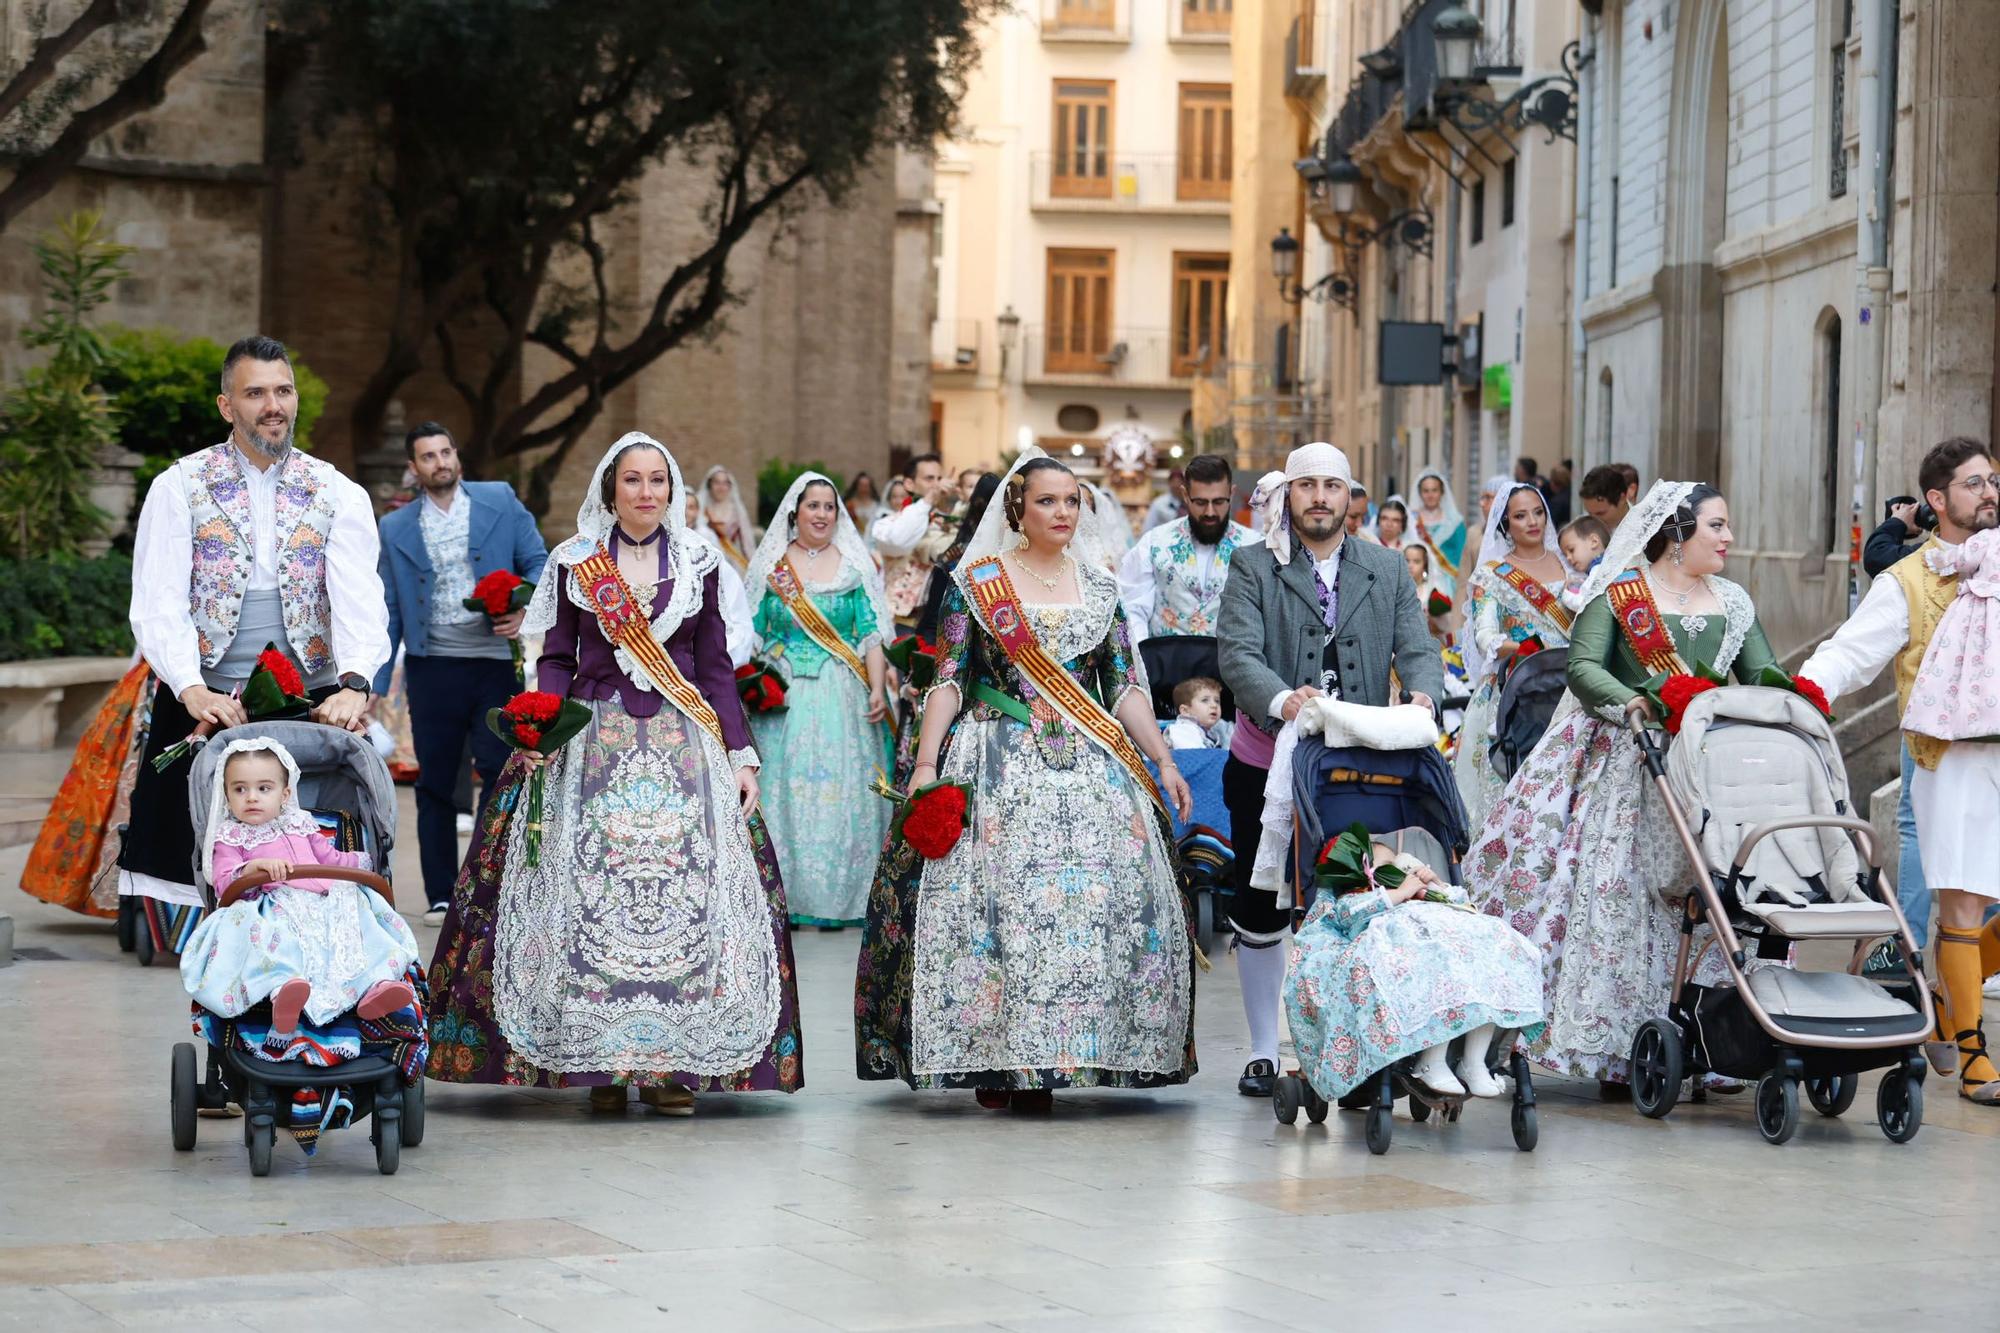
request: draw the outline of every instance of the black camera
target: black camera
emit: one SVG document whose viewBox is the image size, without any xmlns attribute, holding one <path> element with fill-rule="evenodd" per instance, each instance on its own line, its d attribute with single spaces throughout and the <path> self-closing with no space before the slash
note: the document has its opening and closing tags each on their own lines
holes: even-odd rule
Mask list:
<svg viewBox="0 0 2000 1333">
<path fill-rule="evenodd" d="M 1938 522 L 1936 512 L 1927 502 L 1909 494 L 1891 497 L 1885 501 L 1884 522 L 1893 516 L 1894 509 L 1900 505 L 1914 504 L 1916 508 L 1911 520 L 1919 531 L 1931 532 L 1937 530 Z"/>
</svg>

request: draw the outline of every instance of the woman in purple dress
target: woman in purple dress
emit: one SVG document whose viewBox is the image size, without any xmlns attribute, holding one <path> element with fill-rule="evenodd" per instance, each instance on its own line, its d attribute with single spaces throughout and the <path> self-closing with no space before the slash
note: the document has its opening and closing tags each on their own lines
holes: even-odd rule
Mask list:
<svg viewBox="0 0 2000 1333">
<path fill-rule="evenodd" d="M 631 1085 L 645 1102 L 668 1114 L 691 1114 L 694 1091 L 797 1090 L 803 1083 L 796 992 L 783 887 L 757 804 L 757 760 L 734 680 L 718 603 L 716 549 L 686 533 L 679 466 L 659 443 L 633 432 L 606 452 L 578 513 L 578 535 L 556 547 L 523 626 L 547 635 L 537 674 L 540 689 L 588 703 L 594 718 L 577 737 L 547 759 L 538 862 L 522 850 L 527 820 L 514 818 L 536 755 L 517 756 L 505 772 L 461 872 L 432 966 L 432 1079 L 551 1087 L 589 1086 L 593 1110 L 622 1111 Z"/>
</svg>

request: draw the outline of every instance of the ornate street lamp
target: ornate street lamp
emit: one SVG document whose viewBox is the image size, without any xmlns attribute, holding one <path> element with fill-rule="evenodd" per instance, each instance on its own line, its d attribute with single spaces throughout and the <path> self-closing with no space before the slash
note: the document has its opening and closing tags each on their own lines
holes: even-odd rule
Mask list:
<svg viewBox="0 0 2000 1333">
<path fill-rule="evenodd" d="M 1436 51 L 1436 66 L 1440 83 L 1450 85 L 1464 83 L 1471 80 L 1482 28 L 1480 20 L 1462 5 L 1451 5 L 1438 14 L 1431 25 Z"/>
<path fill-rule="evenodd" d="M 996 322 L 1001 351 L 1000 377 L 1004 380 L 1011 354 L 1018 344 L 1021 318 L 1009 303 L 996 318 Z"/>
<path fill-rule="evenodd" d="M 1577 77 L 1588 60 L 1577 41 L 1570 42 L 1562 52 L 1562 73 L 1546 76 L 1521 86 L 1504 101 L 1491 101 L 1489 82 L 1476 74 L 1477 49 L 1483 31 L 1478 18 L 1456 3 L 1439 13 L 1432 24 L 1439 82 L 1433 97 L 1434 110 L 1470 138 L 1484 132 L 1521 133 L 1532 127 L 1544 130 L 1550 143 L 1559 138 L 1576 141 Z"/>
<path fill-rule="evenodd" d="M 1296 276 L 1300 244 L 1290 233 L 1289 228 L 1285 226 L 1270 244 L 1273 274 L 1278 283 L 1282 293 Z"/>
<path fill-rule="evenodd" d="M 1327 168 L 1325 178 L 1328 187 L 1332 209 L 1336 214 L 1345 215 L 1355 212 L 1358 201 L 1358 188 L 1362 179 L 1362 171 L 1349 157 L 1344 156 Z"/>
</svg>

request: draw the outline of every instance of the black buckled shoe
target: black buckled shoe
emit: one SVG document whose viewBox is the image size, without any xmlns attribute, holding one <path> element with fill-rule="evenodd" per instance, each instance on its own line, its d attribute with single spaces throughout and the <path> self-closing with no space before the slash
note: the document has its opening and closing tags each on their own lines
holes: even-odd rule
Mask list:
<svg viewBox="0 0 2000 1333">
<path fill-rule="evenodd" d="M 1237 1083 L 1240 1095 L 1251 1097 L 1270 1097 L 1274 1093 L 1277 1076 L 1277 1069 L 1272 1061 L 1259 1058 L 1248 1063 Z"/>
</svg>

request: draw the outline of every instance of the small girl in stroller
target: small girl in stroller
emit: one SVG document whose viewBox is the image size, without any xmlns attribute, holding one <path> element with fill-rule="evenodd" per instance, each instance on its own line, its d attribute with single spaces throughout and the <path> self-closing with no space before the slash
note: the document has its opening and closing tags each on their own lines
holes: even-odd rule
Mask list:
<svg viewBox="0 0 2000 1333">
<path fill-rule="evenodd" d="M 1504 922 L 1466 908 L 1463 894 L 1414 857 L 1373 841 L 1359 824 L 1331 840 L 1319 859 L 1320 894 L 1297 935 L 1286 985 L 1286 1009 L 1303 1076 L 1327 1100 L 1343 1096 L 1375 1074 L 1409 1056 L 1416 1056 L 1410 1077 L 1438 1096 L 1499 1096 L 1505 1086 L 1487 1069 L 1487 1052 L 1498 1030 L 1530 1028 L 1545 1016 L 1540 963 L 1533 945 Z M 1447 1060 L 1449 1043 L 1465 1038 L 1455 1075 Z"/>
<path fill-rule="evenodd" d="M 213 839 L 205 857 L 204 877 L 217 896 L 248 869 L 264 869 L 274 880 L 205 918 L 191 938 L 180 965 L 188 993 L 207 1010 L 226 1018 L 237 1017 L 269 997 L 273 1016 L 267 1046 L 290 1043 L 301 1015 L 319 1025 L 353 1009 L 370 1021 L 411 1005 L 416 996 L 403 975 L 417 958 L 417 945 L 407 924 L 377 893 L 349 881 L 294 878 L 303 867 L 315 865 L 369 869 L 367 853 L 338 851 L 296 800 L 299 769 L 290 752 L 274 741 L 254 737 L 230 742 L 218 767 L 209 823 Z"/>
</svg>

